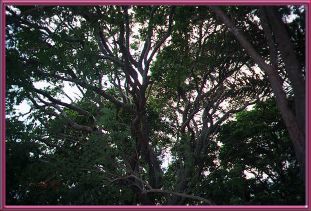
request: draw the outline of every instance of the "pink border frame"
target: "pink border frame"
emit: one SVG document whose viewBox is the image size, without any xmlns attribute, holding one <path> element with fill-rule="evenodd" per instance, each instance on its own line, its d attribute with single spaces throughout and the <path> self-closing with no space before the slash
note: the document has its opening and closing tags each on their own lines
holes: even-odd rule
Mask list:
<svg viewBox="0 0 311 211">
<path fill-rule="evenodd" d="M 0 93 L 0 118 L 1 116 L 0 128 L 1 146 L 0 144 L 1 154 L 1 181 L 0 186 L 1 190 L 0 199 L 0 210 L 39 210 L 43 209 L 52 210 L 64 209 L 73 210 L 88 210 L 92 209 L 96 210 L 100 209 L 127 210 L 151 210 L 158 209 L 181 210 L 187 209 L 194 210 L 238 210 L 310 210 L 310 201 L 311 203 L 310 191 L 311 187 L 309 178 L 311 173 L 310 162 L 311 157 L 308 152 L 311 152 L 311 144 L 307 143 L 310 138 L 309 126 L 311 123 L 311 111 L 310 113 L 311 98 L 308 94 L 306 95 L 307 119 L 306 129 L 307 133 L 306 149 L 307 151 L 306 157 L 307 161 L 306 170 L 306 205 L 292 206 L 291 205 L 287 206 L 98 206 L 94 205 L 74 206 L 22 206 L 24 205 L 14 206 L 5 204 L 6 199 L 5 182 L 5 133 L 5 96 L 6 92 L 5 73 L 5 5 L 32 5 L 36 4 L 45 5 L 151 5 L 220 5 L 283 5 L 290 4 L 295 5 L 302 4 L 306 5 L 306 14 L 307 18 L 306 25 L 306 56 L 307 66 L 306 77 L 307 81 L 306 85 L 307 93 L 309 93 L 311 86 L 311 76 L 308 71 L 310 70 L 311 66 L 309 59 L 310 51 L 311 49 L 309 40 L 311 32 L 309 25 L 311 19 L 310 10 L 310 0 L 226 0 L 198 0 L 194 1 L 188 0 L 121 0 L 62 0 L 1 0 L 1 52 Z"/>
</svg>

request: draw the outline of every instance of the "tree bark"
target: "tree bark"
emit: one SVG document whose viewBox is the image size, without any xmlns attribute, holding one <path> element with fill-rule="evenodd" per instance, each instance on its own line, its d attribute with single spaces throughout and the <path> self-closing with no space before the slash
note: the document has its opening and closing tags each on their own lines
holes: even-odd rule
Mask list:
<svg viewBox="0 0 311 211">
<path fill-rule="evenodd" d="M 270 7 L 265 7 L 266 15 L 267 13 L 268 20 L 272 27 L 271 28 L 275 37 L 275 39 L 278 45 L 278 48 L 281 54 L 283 62 L 284 62 L 286 71 L 288 73 L 288 77 L 291 83 L 293 90 L 295 98 L 295 111 L 297 118 L 299 126 L 305 134 L 305 81 L 302 70 L 296 55 L 293 44 L 290 38 L 288 31 L 283 22 L 280 15 L 274 8 Z"/>
<path fill-rule="evenodd" d="M 304 130 L 299 126 L 298 122 L 299 122 L 293 112 L 290 108 L 287 101 L 286 94 L 283 89 L 282 85 L 282 81 L 276 69 L 274 69 L 271 65 L 267 64 L 263 58 L 258 54 L 252 45 L 247 39 L 242 32 L 240 32 L 234 24 L 225 14 L 220 8 L 212 6 L 212 9 L 219 18 L 220 18 L 233 34 L 239 42 L 241 46 L 245 49 L 247 53 L 258 65 L 267 75 L 273 91 L 276 101 L 277 105 L 285 124 L 288 131 L 293 144 L 297 160 L 300 164 L 301 176 L 303 180 L 305 177 L 305 137 Z"/>
<path fill-rule="evenodd" d="M 162 186 L 161 183 L 162 174 L 163 174 L 160 164 L 155 153 L 150 145 L 148 130 L 147 124 L 148 124 L 146 115 L 144 111 L 144 109 L 137 111 L 137 114 L 135 118 L 132 123 L 132 134 L 134 138 L 136 138 L 137 145 L 137 149 L 138 153 L 142 155 L 144 160 L 145 160 L 149 168 L 149 175 L 150 185 L 154 188 L 159 188 Z"/>
</svg>

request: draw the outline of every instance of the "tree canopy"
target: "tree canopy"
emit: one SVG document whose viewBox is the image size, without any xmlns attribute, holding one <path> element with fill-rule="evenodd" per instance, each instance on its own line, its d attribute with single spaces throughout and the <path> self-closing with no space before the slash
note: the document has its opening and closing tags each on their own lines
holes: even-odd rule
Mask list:
<svg viewBox="0 0 311 211">
<path fill-rule="evenodd" d="M 6 11 L 6 183 L 7 204 L 26 205 L 217 205 L 305 204 L 305 6 L 271 6 L 267 7 L 233 6 L 222 7 L 194 6 L 39 6 L 7 6 Z"/>
</svg>

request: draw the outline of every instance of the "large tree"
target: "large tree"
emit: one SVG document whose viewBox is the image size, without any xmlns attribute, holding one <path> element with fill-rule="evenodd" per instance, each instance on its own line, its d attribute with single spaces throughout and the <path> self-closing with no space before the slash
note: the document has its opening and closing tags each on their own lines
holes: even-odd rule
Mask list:
<svg viewBox="0 0 311 211">
<path fill-rule="evenodd" d="M 8 6 L 7 11 L 7 40 L 6 44 L 7 84 L 8 172 L 14 179 L 8 185 L 7 192 L 10 204 L 204 204 L 222 204 L 213 197 L 218 194 L 199 190 L 212 182 L 206 176 L 215 176 L 219 170 L 221 144 L 218 138 L 222 125 L 252 105 L 277 95 L 263 73 L 242 49 L 229 30 L 215 18 L 209 7 L 139 6 L 90 6 L 86 7 L 44 6 Z M 258 25 L 247 14 L 259 9 L 246 7 L 227 9 L 238 16 L 241 24 L 247 25 L 249 33 L 259 40 L 267 37 L 265 31 L 258 29 Z M 24 102 L 30 106 L 29 112 L 20 115 L 16 106 Z M 259 41 L 254 44 L 267 53 L 271 48 Z M 14 173 L 14 165 L 18 171 L 25 171 L 20 176 Z M 23 158 L 16 156 L 17 151 L 22 151 Z M 301 199 L 293 199 L 293 203 L 303 203 Z M 33 169 L 40 172 L 32 176 Z M 250 203 L 246 199 L 238 203 Z M 292 30 L 303 30 L 301 26 Z"/>
<path fill-rule="evenodd" d="M 301 176 L 305 178 L 305 162 L 306 158 L 305 153 L 306 149 L 305 144 L 305 119 L 306 114 L 305 103 L 305 68 L 304 59 L 299 61 L 299 55 L 301 58 L 301 53 L 305 48 L 303 44 L 305 40 L 304 35 L 304 7 L 291 8 L 289 14 L 283 12 L 283 20 L 281 11 L 274 7 L 260 7 L 253 13 L 258 13 L 260 20 L 259 25 L 264 33 L 269 52 L 269 57 L 264 56 L 253 46 L 252 41 L 246 37 L 226 14 L 219 7 L 211 7 L 217 15 L 230 30 L 239 42 L 246 52 L 258 65 L 265 73 L 270 83 L 279 109 L 281 113 L 294 146 L 297 158 L 299 160 L 301 168 Z M 295 104 L 295 108 L 291 109 L 288 102 L 288 94 L 284 88 L 283 84 L 285 80 L 280 74 L 281 71 L 285 72 L 286 76 L 291 88 L 291 97 L 293 97 Z M 287 26 L 284 21 L 288 15 L 294 15 L 299 13 L 298 20 L 293 24 Z M 294 34 L 291 40 L 290 32 Z M 291 28 L 296 26 L 296 31 Z"/>
</svg>

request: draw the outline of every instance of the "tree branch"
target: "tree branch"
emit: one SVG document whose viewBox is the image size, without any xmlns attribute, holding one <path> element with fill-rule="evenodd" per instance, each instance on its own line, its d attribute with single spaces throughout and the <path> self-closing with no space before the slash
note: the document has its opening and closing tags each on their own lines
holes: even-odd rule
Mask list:
<svg viewBox="0 0 311 211">
<path fill-rule="evenodd" d="M 119 180 L 123 180 L 134 179 L 141 183 L 143 186 L 144 184 L 143 189 L 142 189 L 140 184 L 136 184 L 136 187 L 139 187 L 140 191 L 141 189 L 142 194 L 155 193 L 161 193 L 165 194 L 174 195 L 184 198 L 187 198 L 203 202 L 209 205 L 215 204 L 210 200 L 197 196 L 172 191 L 160 189 L 154 189 L 145 181 L 135 175 L 131 174 L 132 175 L 129 175 L 111 180 L 111 182 L 114 182 Z"/>
<path fill-rule="evenodd" d="M 116 99 L 116 98 L 109 94 L 97 87 L 85 82 L 78 79 L 70 78 L 65 77 L 54 74 L 45 73 L 41 71 L 37 70 L 39 74 L 57 79 L 58 79 L 75 83 L 75 84 L 79 85 L 84 88 L 87 89 L 91 90 L 108 100 L 114 104 L 118 107 L 126 107 L 126 105 L 122 102 Z"/>
<path fill-rule="evenodd" d="M 213 203 L 209 200 L 198 196 L 191 195 L 183 193 L 182 193 L 171 191 L 159 189 L 151 189 L 149 190 L 144 191 L 147 193 L 161 193 L 165 194 L 174 195 L 184 198 L 187 198 L 203 202 L 209 205 L 215 204 Z"/>
<path fill-rule="evenodd" d="M 61 101 L 57 99 L 56 99 L 50 95 L 46 92 L 39 89 L 37 89 L 33 87 L 32 89 L 37 93 L 38 93 L 49 99 L 52 103 L 55 103 L 59 105 L 64 106 L 68 108 L 78 112 L 80 114 L 87 116 L 92 116 L 89 112 L 73 104 L 69 104 Z"/>
<path fill-rule="evenodd" d="M 145 68 L 148 69 L 149 69 L 149 66 L 155 54 L 166 40 L 170 35 L 172 31 L 173 27 L 173 22 L 175 7 L 172 7 L 169 15 L 169 19 L 168 28 L 166 32 L 162 38 L 155 44 L 154 48 L 149 57 L 145 62 Z"/>
</svg>

